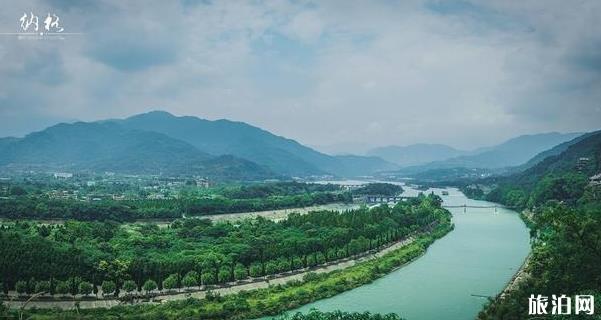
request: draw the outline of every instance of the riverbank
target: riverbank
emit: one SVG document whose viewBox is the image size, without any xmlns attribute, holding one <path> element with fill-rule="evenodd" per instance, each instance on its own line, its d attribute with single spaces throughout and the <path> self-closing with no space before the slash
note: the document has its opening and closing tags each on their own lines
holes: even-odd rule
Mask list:
<svg viewBox="0 0 601 320">
<path fill-rule="evenodd" d="M 327 204 L 303 207 L 288 208 L 259 211 L 253 211 L 234 213 L 213 214 L 188 217 L 184 215 L 180 218 L 187 218 L 208 219 L 215 222 L 219 221 L 236 220 L 250 218 L 262 217 L 269 220 L 278 221 L 285 219 L 289 213 L 294 212 L 305 214 L 312 211 L 327 210 L 341 212 L 347 210 L 358 209 L 361 205 L 356 203 L 350 203 L 336 202 Z M 26 221 L 34 222 L 41 225 L 63 225 L 67 220 L 59 219 L 34 219 L 30 220 L 16 219 L 0 218 L 0 225 L 8 223 L 12 223 Z M 161 227 L 166 227 L 178 218 L 173 219 L 146 219 L 124 222 L 124 224 L 155 224 Z"/>
<path fill-rule="evenodd" d="M 521 266 L 516 273 L 508 283 L 501 293 L 496 297 L 496 300 L 501 300 L 505 298 L 509 294 L 513 291 L 517 290 L 522 282 L 527 280 L 530 276 L 528 272 L 528 266 L 532 255 L 528 255 Z"/>
<path fill-rule="evenodd" d="M 506 286 L 501 293 L 497 296 L 495 300 L 503 299 L 511 292 L 518 289 L 520 284 L 528 279 L 530 275 L 528 272 L 528 267 L 532 257 L 532 253 L 529 253 L 520 267 Z M 522 210 L 520 213 L 520 217 L 527 227 L 531 229 L 533 225 L 532 217 L 533 213 L 528 210 Z"/>
<path fill-rule="evenodd" d="M 160 314 L 169 319 L 177 319 L 191 316 L 204 319 L 245 319 L 278 314 L 282 312 L 316 300 L 326 298 L 371 282 L 376 279 L 412 261 L 426 252 L 427 247 L 437 239 L 444 236 L 453 229 L 449 216 L 448 221 L 444 221 L 433 227 L 432 231 L 415 237 L 412 242 L 375 255 L 366 261 L 361 261 L 345 268 L 320 273 L 312 272 L 305 274 L 298 279 L 288 279 L 282 283 L 271 282 L 265 288 L 250 289 L 239 288 L 235 291 L 218 291 L 204 292 L 203 299 L 183 295 L 183 299 L 159 304 L 143 304 L 130 306 L 118 305 L 109 309 L 105 307 L 98 309 L 83 309 L 76 311 L 64 311 L 60 313 L 61 318 L 68 319 L 80 317 L 107 319 L 118 316 L 122 318 L 147 319 L 152 315 Z M 53 319 L 59 311 L 55 310 L 37 310 L 31 314 L 26 310 L 27 316 L 33 316 L 33 319 Z"/>
<path fill-rule="evenodd" d="M 204 299 L 208 291 L 214 294 L 232 294 L 247 290 L 266 288 L 272 285 L 280 285 L 288 282 L 301 280 L 309 273 L 317 274 L 330 272 L 347 268 L 362 262 L 374 259 L 413 243 L 414 237 L 409 238 L 362 253 L 350 258 L 345 258 L 314 267 L 292 271 L 265 277 L 253 278 L 220 285 L 203 286 L 199 288 L 188 288 L 181 291 L 167 291 L 156 294 L 152 300 L 144 302 L 142 298 L 135 303 L 157 303 L 180 300 L 191 298 Z M 103 298 L 101 290 L 97 295 L 101 298 L 79 296 L 62 299 L 58 298 L 43 297 L 44 299 L 32 300 L 28 302 L 29 296 L 19 297 L 16 292 L 10 291 L 8 296 L 4 297 L 5 304 L 11 308 L 21 308 L 24 304 L 27 309 L 35 308 L 46 309 L 55 308 L 66 310 L 78 308 L 82 309 L 107 308 L 123 304 L 123 299 L 129 295 L 123 291 L 119 296 L 120 299 L 110 297 Z M 137 294 L 142 296 L 142 291 Z"/>
<path fill-rule="evenodd" d="M 519 268 L 530 250 L 528 231 L 517 212 L 499 207 L 495 213 L 494 203 L 469 199 L 456 188 L 433 188 L 424 192 L 440 195 L 443 201 L 443 206 L 474 206 L 465 212 L 462 208 L 449 208 L 453 215 L 454 231 L 437 241 L 428 248 L 427 254 L 401 269 L 392 272 L 368 285 L 362 286 L 347 292 L 303 306 L 292 311 L 306 313 L 314 308 L 323 312 L 342 310 L 350 312 L 369 312 L 382 314 L 395 313 L 404 318 L 416 320 L 459 319 L 474 319 L 488 300 L 482 297 L 494 297 L 504 288 Z M 422 191 L 406 187 L 405 196 L 416 196 Z M 442 191 L 447 191 L 449 195 L 443 195 Z"/>
<path fill-rule="evenodd" d="M 503 290 L 486 304 L 478 315 L 478 319 L 483 318 L 501 305 L 505 299 L 512 299 L 512 295 L 519 291 L 522 284 L 526 283 L 531 277 L 531 275 L 528 269 L 532 259 L 532 251 L 526 257 L 520 267 L 503 289 Z M 533 227 L 533 223 L 532 218 L 533 212 L 529 210 L 523 210 L 518 214 L 529 230 Z"/>
</svg>

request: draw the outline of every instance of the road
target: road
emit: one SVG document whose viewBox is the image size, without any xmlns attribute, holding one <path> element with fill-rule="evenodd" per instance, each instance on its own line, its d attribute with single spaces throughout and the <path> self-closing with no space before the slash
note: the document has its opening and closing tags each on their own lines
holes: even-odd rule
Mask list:
<svg viewBox="0 0 601 320">
<path fill-rule="evenodd" d="M 316 273 L 326 273 L 347 268 L 364 261 L 368 261 L 400 248 L 413 242 L 414 238 L 409 238 L 384 247 L 374 253 L 369 253 L 350 259 L 348 258 L 339 260 L 335 262 L 308 269 L 302 269 L 293 273 L 285 273 L 277 275 L 271 278 L 262 277 L 249 280 L 231 283 L 229 286 L 221 287 L 213 287 L 212 292 L 223 295 L 267 287 L 271 285 L 283 284 L 293 280 L 302 280 L 305 275 L 311 272 Z M 155 298 L 153 302 L 140 302 L 143 303 L 157 303 L 169 301 L 186 299 L 190 297 L 201 299 L 205 297 L 207 291 L 206 289 L 192 291 L 167 293 L 161 294 Z M 74 309 L 77 301 L 73 300 L 39 300 L 30 302 L 26 305 L 26 309 L 33 308 L 45 308 Z M 80 308 L 107 308 L 122 304 L 119 300 L 113 299 L 101 299 L 97 300 L 79 300 L 79 304 Z M 5 304 L 12 308 L 21 308 L 25 301 L 6 300 Z M 15 293 L 11 291 L 10 295 L 14 297 Z"/>
</svg>

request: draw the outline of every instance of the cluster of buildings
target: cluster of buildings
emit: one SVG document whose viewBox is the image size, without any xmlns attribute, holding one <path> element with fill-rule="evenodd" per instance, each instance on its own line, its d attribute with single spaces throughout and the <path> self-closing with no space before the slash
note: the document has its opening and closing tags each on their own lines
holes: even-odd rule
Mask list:
<svg viewBox="0 0 601 320">
<path fill-rule="evenodd" d="M 36 185 L 41 194 L 51 199 L 90 201 L 115 200 L 115 201 L 153 199 L 153 200 L 174 199 L 178 198 L 180 191 L 187 188 L 210 188 L 210 183 L 207 178 L 198 176 L 188 177 L 173 177 L 142 175 L 121 175 L 110 172 L 102 174 L 94 174 L 63 172 L 24 172 L 4 184 L 0 183 L 0 187 L 7 190 L 0 190 L 0 196 L 4 195 L 9 196 L 8 187 L 14 182 Z"/>
<path fill-rule="evenodd" d="M 591 164 L 591 159 L 588 157 L 581 157 L 576 161 L 576 165 L 575 167 L 578 172 L 585 172 L 586 168 Z M 601 173 L 598 173 L 594 175 L 589 177 L 589 185 L 593 186 L 597 186 L 601 185 Z"/>
</svg>

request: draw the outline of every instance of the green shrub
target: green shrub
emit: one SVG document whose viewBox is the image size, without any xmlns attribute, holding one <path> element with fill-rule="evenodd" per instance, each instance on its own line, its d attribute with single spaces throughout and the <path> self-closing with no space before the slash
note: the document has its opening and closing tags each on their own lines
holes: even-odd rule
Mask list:
<svg viewBox="0 0 601 320">
<path fill-rule="evenodd" d="M 251 277 L 259 277 L 263 275 L 261 263 L 254 263 L 252 264 L 251 264 L 249 272 Z"/>
<path fill-rule="evenodd" d="M 83 295 L 87 296 L 91 294 L 93 290 L 93 287 L 91 283 L 84 281 L 83 281 L 79 283 L 78 288 L 79 293 Z"/>
<path fill-rule="evenodd" d="M 195 271 L 191 271 L 187 273 L 182 280 L 182 285 L 185 287 L 193 287 L 198 286 L 198 273 Z"/>
<path fill-rule="evenodd" d="M 122 288 L 125 292 L 130 293 L 134 292 L 137 288 L 137 284 L 132 280 L 128 280 L 123 283 Z"/>
<path fill-rule="evenodd" d="M 157 289 L 158 287 L 157 283 L 153 280 L 149 279 L 143 284 L 142 289 L 148 294 Z"/>
</svg>

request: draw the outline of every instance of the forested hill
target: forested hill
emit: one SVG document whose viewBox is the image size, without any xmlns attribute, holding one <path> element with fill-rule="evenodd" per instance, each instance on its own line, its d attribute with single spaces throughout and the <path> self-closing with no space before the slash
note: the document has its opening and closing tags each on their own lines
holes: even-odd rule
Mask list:
<svg viewBox="0 0 601 320">
<path fill-rule="evenodd" d="M 536 155 L 523 165 L 516 167 L 517 170 L 523 171 L 534 166 L 547 158 L 552 156 L 556 156 L 567 150 L 571 146 L 589 137 L 598 133 L 599 132 L 594 132 L 586 133 L 577 137 L 573 139 L 562 143 L 550 149 L 544 151 Z"/>
<path fill-rule="evenodd" d="M 567 148 L 559 154 L 550 156 L 525 171 L 503 178 L 499 182 L 499 186 L 486 197 L 491 201 L 501 202 L 509 205 L 521 207 L 532 207 L 544 204 L 547 200 L 554 200 L 570 202 L 574 202 L 582 196 L 588 183 L 588 177 L 601 172 L 601 131 L 596 131 L 581 139 L 577 138 L 577 141 L 566 146 L 561 146 L 557 148 Z"/>
<path fill-rule="evenodd" d="M 70 170 L 110 171 L 123 173 L 176 174 L 200 175 L 218 179 L 237 180 L 257 180 L 289 176 L 334 175 L 345 177 L 372 175 L 377 172 L 397 169 L 396 165 L 377 157 L 359 156 L 332 156 L 318 152 L 293 140 L 282 137 L 245 123 L 226 120 L 211 121 L 189 116 L 177 117 L 166 112 L 156 111 L 130 117 L 124 120 L 107 120 L 92 122 L 61 123 L 41 131 L 32 133 L 22 138 L 0 138 L 0 167 L 31 167 Z"/>
<path fill-rule="evenodd" d="M 32 133 L 23 138 L 6 138 L 0 140 L 0 166 L 23 168 L 33 167 L 60 170 L 89 170 L 98 172 L 109 171 L 134 174 L 187 174 L 207 176 L 216 179 L 254 180 L 278 177 L 273 172 L 253 162 L 231 156 L 215 157 L 199 150 L 190 144 L 156 132 L 129 129 L 115 123 L 103 122 L 79 122 L 71 124 L 59 124 L 38 132 Z"/>
<path fill-rule="evenodd" d="M 549 297 L 560 294 L 570 296 L 573 302 L 576 295 L 594 295 L 596 300 L 601 299 L 601 185 L 589 182 L 589 177 L 601 172 L 601 131 L 597 131 L 566 146 L 561 146 L 565 151 L 547 158 L 523 172 L 503 179 L 496 188 L 488 196 L 489 200 L 528 209 L 522 214 L 530 228 L 532 253 L 525 271 L 528 275 L 521 278 L 513 290 L 507 292 L 503 299 L 497 299 L 478 315 L 480 319 L 522 319 L 528 316 L 528 297 L 533 293 Z"/>
<path fill-rule="evenodd" d="M 369 175 L 378 171 L 393 170 L 396 166 L 376 157 L 364 157 L 360 156 L 344 157 L 337 157 L 324 154 L 303 145 L 291 139 L 275 135 L 267 131 L 243 122 L 238 122 L 227 120 L 220 120 L 212 121 L 189 116 L 178 117 L 163 111 L 155 111 L 133 116 L 124 120 L 114 120 L 130 128 L 159 132 L 179 140 L 185 141 L 204 151 L 215 155 L 230 154 L 247 159 L 270 168 L 280 174 L 302 176 L 320 174 L 333 174 L 343 176 L 350 176 Z"/>
</svg>

